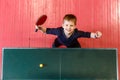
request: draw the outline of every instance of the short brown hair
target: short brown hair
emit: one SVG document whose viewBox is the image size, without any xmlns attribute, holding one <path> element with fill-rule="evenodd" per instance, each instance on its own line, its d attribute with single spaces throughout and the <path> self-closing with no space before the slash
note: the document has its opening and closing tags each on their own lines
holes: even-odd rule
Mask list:
<svg viewBox="0 0 120 80">
<path fill-rule="evenodd" d="M 73 21 L 76 26 L 77 19 L 75 15 L 71 14 L 66 14 L 63 19 L 64 20 Z"/>
</svg>

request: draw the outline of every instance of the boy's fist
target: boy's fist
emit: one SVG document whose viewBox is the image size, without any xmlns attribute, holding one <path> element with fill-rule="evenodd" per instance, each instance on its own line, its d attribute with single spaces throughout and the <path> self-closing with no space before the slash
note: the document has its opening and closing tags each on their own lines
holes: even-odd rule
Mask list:
<svg viewBox="0 0 120 80">
<path fill-rule="evenodd" d="M 96 38 L 100 38 L 102 35 L 103 34 L 99 31 L 97 31 L 95 36 Z"/>
</svg>

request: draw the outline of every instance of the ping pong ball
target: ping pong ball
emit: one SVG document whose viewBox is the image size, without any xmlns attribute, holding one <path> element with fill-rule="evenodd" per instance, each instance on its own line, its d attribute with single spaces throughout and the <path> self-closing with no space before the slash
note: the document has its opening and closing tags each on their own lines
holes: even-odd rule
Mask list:
<svg viewBox="0 0 120 80">
<path fill-rule="evenodd" d="M 43 64 L 40 64 L 39 67 L 42 68 L 43 68 Z"/>
</svg>

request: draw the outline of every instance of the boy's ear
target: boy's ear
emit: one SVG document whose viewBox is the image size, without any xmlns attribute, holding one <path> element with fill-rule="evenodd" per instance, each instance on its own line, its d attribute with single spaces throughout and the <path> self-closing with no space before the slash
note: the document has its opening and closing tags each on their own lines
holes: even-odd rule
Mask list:
<svg viewBox="0 0 120 80">
<path fill-rule="evenodd" d="M 62 28 L 64 25 L 65 24 L 62 24 Z"/>
</svg>

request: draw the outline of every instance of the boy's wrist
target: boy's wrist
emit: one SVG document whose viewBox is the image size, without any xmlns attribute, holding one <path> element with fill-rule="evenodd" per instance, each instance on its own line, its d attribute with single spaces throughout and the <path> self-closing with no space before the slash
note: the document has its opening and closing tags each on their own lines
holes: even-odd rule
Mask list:
<svg viewBox="0 0 120 80">
<path fill-rule="evenodd" d="M 91 34 L 91 38 L 97 38 L 97 34 L 92 32 Z"/>
</svg>

